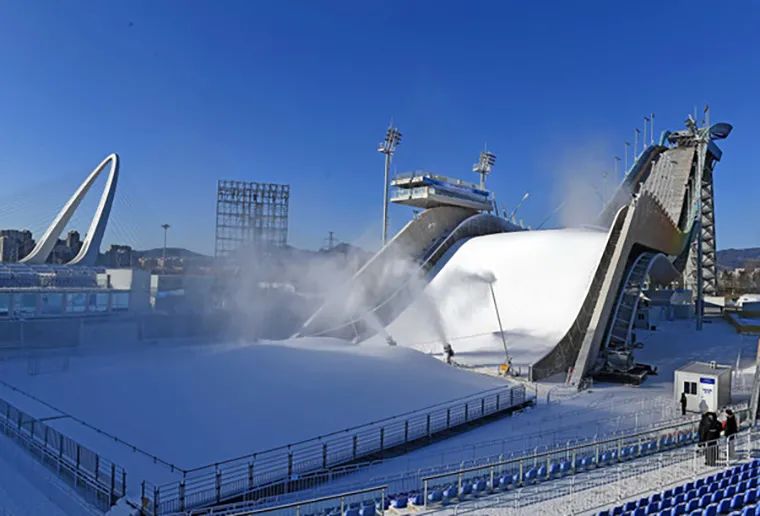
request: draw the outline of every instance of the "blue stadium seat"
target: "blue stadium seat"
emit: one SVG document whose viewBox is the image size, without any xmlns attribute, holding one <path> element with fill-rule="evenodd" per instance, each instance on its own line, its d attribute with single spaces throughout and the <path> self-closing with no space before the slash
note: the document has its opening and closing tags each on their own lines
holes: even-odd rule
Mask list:
<svg viewBox="0 0 760 516">
<path fill-rule="evenodd" d="M 754 516 L 756 511 L 755 507 L 745 507 L 742 513 L 742 516 Z"/>
<path fill-rule="evenodd" d="M 648 514 L 647 513 L 646 509 L 642 507 L 638 507 L 632 514 L 634 516 L 645 516 Z"/>
<path fill-rule="evenodd" d="M 659 514 L 659 516 L 673 516 L 673 512 L 670 508 L 662 510 Z"/>
<path fill-rule="evenodd" d="M 670 497 L 666 497 L 661 501 L 659 502 L 659 506 L 660 510 L 671 508 L 673 504 L 672 498 Z"/>
<path fill-rule="evenodd" d="M 487 483 L 486 481 L 481 479 L 474 482 L 472 485 L 473 492 L 478 493 L 482 493 L 486 491 L 487 487 Z"/>
<path fill-rule="evenodd" d="M 711 500 L 712 503 L 718 503 L 724 496 L 724 491 L 721 489 L 719 489 L 712 493 Z"/>
<path fill-rule="evenodd" d="M 731 503 L 731 509 L 735 511 L 739 510 L 743 507 L 744 503 L 743 497 L 741 494 L 737 494 L 732 498 Z"/>
<path fill-rule="evenodd" d="M 545 465 L 541 465 L 538 469 L 536 477 L 537 482 L 538 481 L 542 481 L 546 479 L 547 477 L 548 471 L 546 466 Z"/>
<path fill-rule="evenodd" d="M 699 510 L 699 500 L 695 499 L 691 499 L 686 505 L 686 512 L 690 514 L 695 511 Z"/>
<path fill-rule="evenodd" d="M 531 484 L 536 482 L 538 471 L 538 469 L 534 467 L 528 469 L 524 476 L 524 482 L 527 484 Z"/>
<path fill-rule="evenodd" d="M 448 499 L 455 498 L 458 494 L 457 487 L 455 486 L 451 486 L 445 489 L 444 488 L 443 495 L 444 499 Z"/>
<path fill-rule="evenodd" d="M 751 489 L 747 490 L 744 494 L 744 505 L 748 505 L 753 504 L 756 502 L 756 491 Z"/>
<path fill-rule="evenodd" d="M 377 512 L 376 506 L 372 505 L 371 507 L 367 506 L 362 507 L 359 511 L 359 515 L 362 516 L 375 516 Z"/>
<path fill-rule="evenodd" d="M 510 488 L 513 484 L 513 476 L 510 474 L 506 474 L 508 475 L 504 475 L 499 478 L 499 485 L 501 489 L 506 489 Z"/>
<path fill-rule="evenodd" d="M 346 510 L 345 510 L 343 514 L 343 516 L 360 516 L 360 512 L 358 508 L 350 508 Z"/>
<path fill-rule="evenodd" d="M 673 516 L 679 516 L 685 514 L 686 508 L 686 504 L 682 503 L 676 505 L 673 509 Z"/>
<path fill-rule="evenodd" d="M 715 504 L 711 504 L 703 510 L 702 516 L 716 516 L 717 512 L 717 507 Z"/>
<path fill-rule="evenodd" d="M 685 491 L 684 487 L 683 485 L 679 485 L 673 489 L 673 493 L 674 495 L 678 495 L 684 493 Z"/>
<path fill-rule="evenodd" d="M 659 503 L 655 502 L 651 502 L 648 506 L 646 510 L 646 514 L 648 515 L 652 515 L 660 513 L 659 512 Z"/>
<path fill-rule="evenodd" d="M 554 478 L 560 476 L 561 472 L 561 467 L 560 463 L 553 463 L 550 465 L 549 472 L 549 476 L 550 478 Z"/>
<path fill-rule="evenodd" d="M 458 497 L 463 497 L 468 495 L 471 494 L 472 490 L 472 486 L 468 481 L 467 483 L 463 483 L 458 493 Z"/>
<path fill-rule="evenodd" d="M 562 460 L 560 463 L 560 475 L 565 475 L 569 473 L 572 469 L 572 464 L 570 461 L 566 460 Z"/>
<path fill-rule="evenodd" d="M 685 495 L 684 493 L 680 493 L 675 495 L 673 504 L 676 505 L 683 503 L 686 500 Z"/>
<path fill-rule="evenodd" d="M 637 506 L 637 502 L 631 501 L 630 501 L 625 504 L 624 508 L 625 512 L 631 512 L 635 510 Z"/>
<path fill-rule="evenodd" d="M 718 506 L 717 510 L 719 514 L 729 514 L 731 511 L 731 501 L 727 498 L 722 500 L 721 501 L 718 505 Z"/>
<path fill-rule="evenodd" d="M 707 485 L 709 494 L 710 493 L 713 493 L 717 491 L 719 489 L 719 485 L 718 483 L 713 481 L 714 482 L 710 483 Z"/>
<path fill-rule="evenodd" d="M 722 490 L 723 489 L 727 488 L 730 484 L 730 479 L 728 478 L 724 478 L 719 482 L 719 486 Z"/>
<path fill-rule="evenodd" d="M 736 489 L 738 493 L 739 492 L 742 492 L 746 490 L 747 488 L 748 483 L 745 479 L 744 481 L 739 482 Z"/>
<path fill-rule="evenodd" d="M 701 498 L 702 497 L 707 494 L 708 494 L 708 487 L 703 485 L 704 486 L 699 487 L 698 491 L 697 492 L 697 496 Z"/>
<path fill-rule="evenodd" d="M 410 502 L 414 505 L 420 506 L 425 504 L 425 502 L 424 495 L 420 493 L 414 493 L 410 495 Z"/>
<path fill-rule="evenodd" d="M 662 500 L 662 495 L 659 493 L 655 493 L 650 497 L 650 501 L 656 501 L 658 502 Z"/>
<path fill-rule="evenodd" d="M 749 480 L 748 487 L 752 489 L 757 488 L 759 480 L 758 477 L 754 477 Z"/>
<path fill-rule="evenodd" d="M 684 491 L 689 491 L 695 488 L 695 483 L 693 482 L 687 482 L 684 487 Z"/>
<path fill-rule="evenodd" d="M 407 507 L 408 503 L 408 497 L 403 495 L 401 495 L 394 498 L 391 502 L 391 506 L 398 509 L 402 509 Z"/>
<path fill-rule="evenodd" d="M 699 508 L 705 509 L 703 508 L 705 508 L 712 503 L 711 500 L 711 495 L 709 494 L 703 494 L 699 500 Z"/>
<path fill-rule="evenodd" d="M 695 481 L 694 486 L 697 488 L 699 488 L 705 485 L 705 480 L 704 478 L 700 478 Z"/>
<path fill-rule="evenodd" d="M 443 491 L 439 489 L 434 490 L 428 494 L 428 501 L 432 503 L 442 502 L 443 498 Z"/>
</svg>

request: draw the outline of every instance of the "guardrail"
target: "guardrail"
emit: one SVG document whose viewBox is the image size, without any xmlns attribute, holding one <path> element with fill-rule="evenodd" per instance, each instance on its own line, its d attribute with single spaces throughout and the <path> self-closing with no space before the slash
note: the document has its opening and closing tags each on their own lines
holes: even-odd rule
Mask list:
<svg viewBox="0 0 760 516">
<path fill-rule="evenodd" d="M 143 481 L 141 492 L 143 511 L 148 514 L 158 515 L 187 510 L 244 498 L 251 500 L 297 490 L 309 485 L 310 477 L 333 467 L 381 456 L 391 450 L 419 443 L 437 435 L 497 414 L 510 412 L 532 402 L 522 385 L 493 389 L 465 397 L 292 444 L 219 462 L 198 468 L 185 470 L 181 481 L 160 485 L 153 485 Z"/>
<path fill-rule="evenodd" d="M 339 512 L 340 515 L 345 515 L 346 511 L 367 508 L 374 514 L 384 515 L 388 503 L 387 492 L 388 486 L 383 485 L 354 491 L 344 492 L 339 494 L 308 499 L 292 503 L 259 509 L 253 509 L 247 504 L 230 504 L 212 509 L 191 511 L 187 514 L 191 516 L 209 515 L 218 516 L 251 516 L 260 514 L 275 515 L 279 514 L 288 515 L 317 514 L 321 513 L 328 514 Z"/>
<path fill-rule="evenodd" d="M 462 468 L 456 471 L 427 476 L 421 479 L 425 509 L 430 504 L 435 506 L 452 499 L 462 500 L 479 490 L 483 492 L 503 490 L 498 504 L 515 508 L 536 503 L 545 499 L 560 496 L 555 485 L 539 497 L 535 491 L 523 491 L 528 487 L 567 476 L 574 477 L 576 473 L 602 469 L 666 451 L 675 450 L 696 442 L 698 421 L 694 420 L 652 430 L 565 448 L 529 456 L 495 462 L 487 465 Z M 746 416 L 746 408 L 738 416 Z"/>
<path fill-rule="evenodd" d="M 39 419 L 34 418 L 0 398 L 0 431 L 19 445 L 27 450 L 41 463 L 72 487 L 87 501 L 96 507 L 105 511 L 126 493 L 126 471 L 121 467 L 106 459 L 52 428 Z"/>
</svg>

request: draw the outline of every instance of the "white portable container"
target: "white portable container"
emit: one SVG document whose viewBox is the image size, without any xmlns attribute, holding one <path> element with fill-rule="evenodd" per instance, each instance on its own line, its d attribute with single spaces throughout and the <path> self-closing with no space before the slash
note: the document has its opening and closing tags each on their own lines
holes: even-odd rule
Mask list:
<svg viewBox="0 0 760 516">
<path fill-rule="evenodd" d="M 731 403 L 731 376 L 732 370 L 731 366 L 723 365 L 712 362 L 701 362 L 693 361 L 677 369 L 674 374 L 674 393 L 676 402 L 680 402 L 681 394 L 685 392 L 687 401 L 686 409 L 693 412 L 718 411 Z"/>
</svg>

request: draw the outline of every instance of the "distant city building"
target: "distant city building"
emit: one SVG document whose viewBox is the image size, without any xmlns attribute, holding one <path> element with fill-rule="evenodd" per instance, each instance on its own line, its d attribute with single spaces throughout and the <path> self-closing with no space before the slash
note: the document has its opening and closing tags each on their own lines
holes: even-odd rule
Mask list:
<svg viewBox="0 0 760 516">
<path fill-rule="evenodd" d="M 9 263 L 17 262 L 29 254 L 34 247 L 35 243 L 30 230 L 24 230 L 6 229 L 0 231 L 0 262 Z"/>
<path fill-rule="evenodd" d="M 58 239 L 46 261 L 47 263 L 56 264 L 62 264 L 67 263 L 73 259 L 78 254 L 81 249 L 83 244 L 78 231 L 74 230 L 69 231 L 65 239 Z"/>
<path fill-rule="evenodd" d="M 110 268 L 130 268 L 134 266 L 133 259 L 133 251 L 131 246 L 127 245 L 123 245 L 113 244 L 103 256 L 103 261 L 104 265 Z"/>
</svg>

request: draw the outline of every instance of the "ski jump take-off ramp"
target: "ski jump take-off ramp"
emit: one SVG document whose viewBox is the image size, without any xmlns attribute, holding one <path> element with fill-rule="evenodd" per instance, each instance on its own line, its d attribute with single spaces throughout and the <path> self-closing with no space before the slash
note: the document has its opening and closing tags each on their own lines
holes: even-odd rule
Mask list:
<svg viewBox="0 0 760 516">
<path fill-rule="evenodd" d="M 513 367 L 524 371 L 534 381 L 558 374 L 567 375 L 571 383 L 580 386 L 584 378 L 607 367 L 619 367 L 619 358 L 634 347 L 632 329 L 642 288 L 646 285 L 666 285 L 680 279 L 695 292 L 711 293 L 715 287 L 715 248 L 712 189 L 712 172 L 722 153 L 713 140 L 725 138 L 732 128 L 727 124 L 700 127 L 689 117 L 684 130 L 663 133 L 660 140 L 642 151 L 593 227 L 527 231 L 495 215 L 460 207 L 442 206 L 429 208 L 409 223 L 361 269 L 346 287 L 329 298 L 304 324 L 299 334 L 333 336 L 364 342 L 384 339 L 427 352 L 440 353 L 445 343 L 452 344 L 458 362 L 472 366 L 500 364 L 508 354 Z"/>
</svg>

